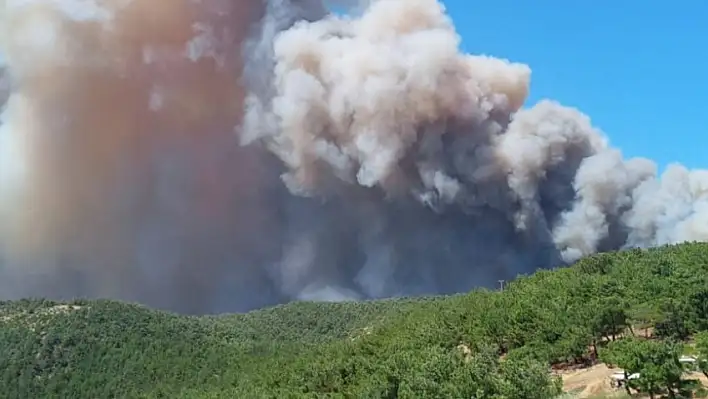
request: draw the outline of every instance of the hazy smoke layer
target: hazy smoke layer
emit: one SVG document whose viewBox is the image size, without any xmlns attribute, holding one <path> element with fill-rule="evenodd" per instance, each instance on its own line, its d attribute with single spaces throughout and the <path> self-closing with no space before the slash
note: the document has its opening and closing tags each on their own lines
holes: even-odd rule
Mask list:
<svg viewBox="0 0 708 399">
<path fill-rule="evenodd" d="M 459 36 L 437 0 L 340 1 L 339 6 L 356 7 L 356 17 L 329 17 L 321 0 L 0 0 L 0 52 L 3 57 L 2 97 L 5 103 L 0 133 L 0 298 L 96 296 L 133 300 L 184 312 L 240 311 L 294 299 L 336 300 L 463 291 L 603 250 L 708 239 L 708 173 L 672 166 L 658 179 L 654 163 L 643 159 L 624 160 L 582 113 L 547 100 L 521 110 L 529 91 L 530 69 L 526 65 L 458 52 Z"/>
</svg>

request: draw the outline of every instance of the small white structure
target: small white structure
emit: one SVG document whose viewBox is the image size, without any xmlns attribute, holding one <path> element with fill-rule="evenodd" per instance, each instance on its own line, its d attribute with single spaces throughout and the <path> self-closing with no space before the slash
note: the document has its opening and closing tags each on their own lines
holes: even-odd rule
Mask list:
<svg viewBox="0 0 708 399">
<path fill-rule="evenodd" d="M 634 373 L 630 375 L 625 379 L 625 375 L 623 371 L 617 371 L 610 376 L 611 382 L 611 387 L 621 388 L 628 380 L 632 380 L 640 378 L 640 373 Z"/>
<path fill-rule="evenodd" d="M 681 356 L 679 360 L 680 363 L 684 366 L 685 370 L 692 371 L 696 371 L 697 369 L 697 363 L 698 359 L 692 356 Z"/>
</svg>

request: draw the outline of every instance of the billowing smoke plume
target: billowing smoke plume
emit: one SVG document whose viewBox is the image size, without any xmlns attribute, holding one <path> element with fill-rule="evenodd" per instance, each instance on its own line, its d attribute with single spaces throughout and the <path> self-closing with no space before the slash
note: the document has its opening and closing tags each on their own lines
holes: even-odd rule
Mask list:
<svg viewBox="0 0 708 399">
<path fill-rule="evenodd" d="M 532 74 L 527 65 L 459 52 L 459 36 L 437 0 L 340 1 L 338 5 L 357 11 L 346 17 L 329 15 L 322 0 L 0 0 L 0 50 L 3 60 L 2 97 L 5 103 L 0 133 L 0 298 L 89 296 L 118 298 L 185 312 L 241 311 L 293 299 L 338 300 L 463 291 L 534 270 L 569 262 L 598 251 L 692 240 L 708 241 L 708 173 L 672 166 L 658 179 L 654 163 L 643 159 L 625 160 L 581 112 L 547 100 L 523 110 Z"/>
</svg>

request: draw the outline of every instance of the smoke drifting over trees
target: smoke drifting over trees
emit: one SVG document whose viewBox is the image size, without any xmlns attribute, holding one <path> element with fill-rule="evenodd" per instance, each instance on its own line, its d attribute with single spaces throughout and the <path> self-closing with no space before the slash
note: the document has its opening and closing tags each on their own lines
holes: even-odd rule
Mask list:
<svg viewBox="0 0 708 399">
<path fill-rule="evenodd" d="M 441 3 L 435 0 L 390 0 L 338 2 L 358 11 L 350 17 L 328 15 L 326 6 L 317 0 L 228 1 L 224 0 L 4 0 L 0 2 L 0 51 L 3 57 L 3 109 L 0 144 L 0 298 L 96 296 L 126 299 L 184 312 L 240 311 L 296 299 L 341 300 L 463 291 L 540 268 L 570 262 L 597 251 L 708 239 L 708 171 L 691 171 L 674 164 L 659 178 L 651 160 L 624 158 L 580 111 L 546 100 L 524 109 L 532 71 L 524 64 L 459 52 L 459 38 Z"/>
</svg>

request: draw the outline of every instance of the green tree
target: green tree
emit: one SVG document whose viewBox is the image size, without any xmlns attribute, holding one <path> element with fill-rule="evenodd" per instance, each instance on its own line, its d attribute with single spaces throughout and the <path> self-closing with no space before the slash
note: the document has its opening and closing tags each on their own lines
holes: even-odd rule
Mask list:
<svg viewBox="0 0 708 399">
<path fill-rule="evenodd" d="M 661 338 L 677 340 L 685 340 L 689 337 L 691 333 L 687 324 L 689 320 L 689 316 L 685 303 L 672 300 L 669 300 L 661 304 L 660 308 L 663 315 L 662 320 L 657 323 L 655 327 L 655 335 Z"/>
<path fill-rule="evenodd" d="M 553 378 L 549 377 L 548 369 L 542 364 L 531 359 L 510 358 L 501 362 L 501 368 L 504 378 L 504 383 L 501 390 L 501 397 L 505 398 L 534 399 L 543 399 L 556 397 L 562 393 L 562 380 L 559 378 Z"/>
<path fill-rule="evenodd" d="M 614 294 L 614 287 L 606 285 L 601 288 L 599 296 L 591 305 L 594 312 L 594 316 L 591 320 L 591 324 L 590 328 L 593 334 L 598 340 L 613 341 L 628 327 L 628 317 L 625 303 L 618 295 Z M 597 352 L 597 345 L 593 344 L 594 351 Z"/>
<path fill-rule="evenodd" d="M 613 342 L 607 347 L 602 349 L 599 353 L 600 359 L 605 363 L 618 366 L 623 369 L 624 375 L 624 380 L 628 383 L 630 375 L 638 372 L 641 368 L 642 357 L 641 356 L 641 342 L 633 338 L 628 338 Z M 625 382 L 624 387 L 628 394 L 631 394 L 629 384 Z"/>
<path fill-rule="evenodd" d="M 601 356 L 606 363 L 615 364 L 624 369 L 626 381 L 628 376 L 637 373 L 640 377 L 633 381 L 639 389 L 649 395 L 653 399 L 659 394 L 666 391 L 670 398 L 675 398 L 678 391 L 681 387 L 683 368 L 679 360 L 683 345 L 668 341 L 643 340 L 631 337 L 610 343 L 605 350 L 601 351 Z M 629 387 L 626 388 L 629 394 Z"/>
<path fill-rule="evenodd" d="M 699 358 L 698 361 L 698 365 L 701 372 L 708 378 L 708 331 L 704 331 L 699 333 L 695 336 L 696 350 Z"/>
<path fill-rule="evenodd" d="M 689 308 L 692 314 L 692 320 L 694 328 L 699 331 L 708 330 L 708 288 L 703 288 L 698 291 L 690 295 L 688 299 Z"/>
<path fill-rule="evenodd" d="M 633 306 L 628 313 L 629 323 L 643 330 L 644 330 L 644 336 L 648 338 L 649 334 L 649 328 L 654 326 L 663 319 L 663 315 L 659 307 L 654 304 L 645 302 Z"/>
<path fill-rule="evenodd" d="M 682 385 L 682 377 L 684 370 L 682 365 L 679 360 L 682 352 L 682 345 L 677 343 L 662 341 L 645 341 L 646 349 L 649 353 L 649 359 L 644 362 L 640 370 L 639 384 L 644 387 L 647 392 L 654 388 L 663 388 L 667 390 L 670 398 L 675 398 Z"/>
</svg>

